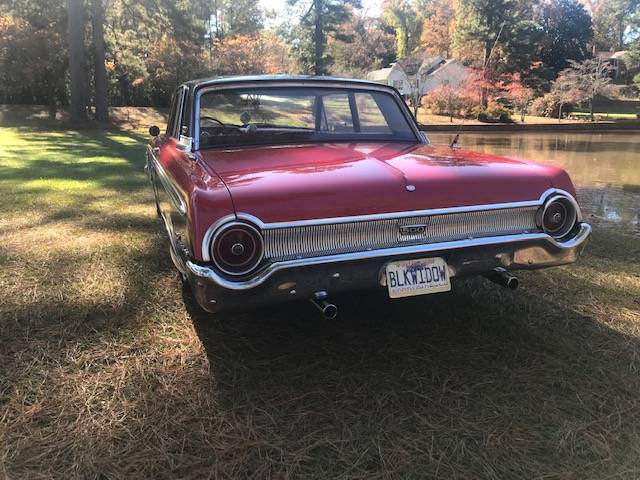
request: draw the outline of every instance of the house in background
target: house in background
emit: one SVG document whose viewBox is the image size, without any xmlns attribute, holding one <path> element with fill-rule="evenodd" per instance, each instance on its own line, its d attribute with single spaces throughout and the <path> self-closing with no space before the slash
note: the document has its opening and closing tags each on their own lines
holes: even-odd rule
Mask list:
<svg viewBox="0 0 640 480">
<path fill-rule="evenodd" d="M 373 81 L 391 86 L 395 88 L 403 95 L 409 95 L 410 91 L 410 83 L 408 77 L 400 65 L 396 63 L 392 63 L 389 67 L 367 73 L 367 79 Z"/>
<path fill-rule="evenodd" d="M 425 75 L 423 80 L 421 83 L 421 92 L 423 95 L 428 93 L 433 90 L 442 86 L 450 86 L 456 88 L 463 84 L 466 81 L 470 74 L 470 70 L 457 60 L 444 60 L 437 68 Z"/>
<path fill-rule="evenodd" d="M 622 76 L 626 74 L 625 57 L 627 53 L 626 51 L 618 51 L 614 52 L 608 51 L 601 51 L 596 53 L 596 57 L 602 62 L 608 65 L 609 70 L 609 74 L 613 80 L 618 80 Z"/>
<path fill-rule="evenodd" d="M 424 95 L 437 88 L 446 85 L 458 87 L 469 77 L 469 69 L 456 60 L 446 60 L 439 56 L 425 58 L 421 60 L 411 57 L 402 59 L 386 68 L 369 72 L 366 79 L 395 87 L 404 96 L 408 98 L 416 93 L 420 96 Z"/>
</svg>

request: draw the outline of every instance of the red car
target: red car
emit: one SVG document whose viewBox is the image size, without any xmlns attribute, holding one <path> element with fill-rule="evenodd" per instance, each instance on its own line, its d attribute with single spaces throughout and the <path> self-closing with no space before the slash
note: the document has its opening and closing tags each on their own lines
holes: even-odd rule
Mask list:
<svg viewBox="0 0 640 480">
<path fill-rule="evenodd" d="M 571 180 L 563 169 L 520 160 L 430 145 L 395 88 L 365 81 L 314 77 L 258 76 L 199 80 L 183 84 L 174 92 L 166 134 L 152 126 L 146 166 L 156 197 L 156 206 L 169 234 L 171 258 L 202 308 L 212 312 L 305 298 L 312 300 L 329 319 L 337 314 L 337 307 L 330 302 L 334 293 L 357 289 L 378 289 L 393 298 L 449 291 L 452 277 L 480 275 L 514 289 L 518 280 L 509 272 L 521 269 L 537 269 L 576 262 L 590 234 L 590 226 L 582 221 Z"/>
</svg>

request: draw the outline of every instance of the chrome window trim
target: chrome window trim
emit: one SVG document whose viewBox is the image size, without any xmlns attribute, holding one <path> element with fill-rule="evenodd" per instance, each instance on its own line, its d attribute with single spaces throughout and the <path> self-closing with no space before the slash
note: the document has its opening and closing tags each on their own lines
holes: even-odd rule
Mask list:
<svg viewBox="0 0 640 480">
<path fill-rule="evenodd" d="M 292 81 L 282 80 L 242 81 L 219 84 L 214 84 L 207 86 L 202 86 L 197 89 L 194 100 L 194 106 L 192 115 L 194 128 L 194 150 L 200 150 L 200 126 L 199 117 L 201 96 L 206 93 L 218 90 L 228 90 L 242 88 L 247 88 L 264 87 L 268 88 L 277 87 L 289 87 L 294 88 L 304 86 L 312 86 L 324 88 L 336 88 L 352 90 L 367 90 L 383 92 L 389 94 L 395 99 L 414 134 L 418 143 L 428 143 L 427 137 L 423 134 L 408 107 L 396 89 L 380 84 L 355 83 L 341 81 L 312 79 L 308 80 L 298 80 Z"/>
<path fill-rule="evenodd" d="M 169 175 L 161 164 L 156 158 L 151 146 L 147 146 L 147 152 L 148 156 L 151 160 L 150 164 L 157 173 L 160 180 L 167 194 L 178 211 L 180 215 L 185 216 L 187 212 L 187 206 L 181 195 L 176 188 L 173 181 L 169 176 Z"/>
<path fill-rule="evenodd" d="M 186 98 L 186 94 L 188 89 L 185 85 L 179 87 L 178 90 L 182 90 L 179 95 L 177 110 L 178 113 L 177 118 L 174 119 L 174 124 L 172 127 L 172 134 L 170 136 L 179 140 L 181 136 L 181 129 L 184 116 L 184 107 Z"/>
<path fill-rule="evenodd" d="M 532 233 L 480 238 L 400 247 L 309 258 L 291 260 L 273 263 L 253 277 L 243 281 L 228 280 L 209 267 L 198 265 L 191 261 L 187 261 L 186 265 L 192 274 L 209 279 L 221 287 L 236 291 L 252 289 L 261 285 L 279 270 L 311 266 L 331 263 L 346 262 L 379 258 L 437 252 L 473 247 L 478 247 L 539 240 L 548 242 L 559 249 L 572 249 L 582 244 L 590 236 L 591 228 L 588 224 L 581 223 L 579 232 L 572 238 L 564 241 L 559 241 L 545 233 Z"/>
<path fill-rule="evenodd" d="M 451 207 L 435 209 L 352 216 L 325 218 L 285 222 L 265 223 L 255 216 L 241 212 L 220 218 L 207 229 L 202 242 L 202 257 L 205 262 L 211 261 L 209 253 L 209 246 L 215 231 L 225 223 L 234 220 L 243 220 L 253 224 L 263 230 L 278 228 L 296 227 L 314 225 L 320 225 L 366 221 L 384 220 L 401 218 L 481 211 L 508 209 L 524 207 L 541 207 L 553 196 L 561 195 L 568 198 L 575 207 L 577 212 L 576 223 L 582 222 L 582 216 L 578 204 L 572 195 L 564 190 L 555 188 L 549 188 L 537 200 L 456 207 Z"/>
</svg>

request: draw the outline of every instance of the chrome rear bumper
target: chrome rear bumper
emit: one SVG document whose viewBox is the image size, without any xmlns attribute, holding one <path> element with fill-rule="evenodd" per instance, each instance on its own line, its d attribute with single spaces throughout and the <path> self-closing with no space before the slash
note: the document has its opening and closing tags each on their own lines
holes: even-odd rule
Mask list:
<svg viewBox="0 0 640 480">
<path fill-rule="evenodd" d="M 187 275 L 200 305 L 206 310 L 212 312 L 242 308 L 250 308 L 266 304 L 282 302 L 298 298 L 306 299 L 321 290 L 332 294 L 345 291 L 379 287 L 384 284 L 384 267 L 390 261 L 437 256 L 446 259 L 451 277 L 457 277 L 489 273 L 499 266 L 507 270 L 531 270 L 574 263 L 584 248 L 591 232 L 591 226 L 581 222 L 572 238 L 561 242 L 544 233 L 509 235 L 421 245 L 417 245 L 284 261 L 273 263 L 252 277 L 242 280 L 232 280 L 221 275 L 211 267 L 184 260 L 173 254 L 172 258 L 180 271 Z"/>
</svg>

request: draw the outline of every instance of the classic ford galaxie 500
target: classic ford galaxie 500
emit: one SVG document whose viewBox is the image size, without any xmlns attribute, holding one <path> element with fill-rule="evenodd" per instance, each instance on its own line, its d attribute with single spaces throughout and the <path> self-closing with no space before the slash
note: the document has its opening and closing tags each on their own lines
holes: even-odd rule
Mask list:
<svg viewBox="0 0 640 480">
<path fill-rule="evenodd" d="M 169 234 L 171 256 L 184 281 L 189 283 L 200 306 L 211 312 L 304 298 L 312 300 L 328 318 L 337 315 L 330 295 L 354 289 L 378 289 L 393 298 L 448 291 L 453 277 L 480 275 L 514 289 L 518 280 L 509 272 L 520 269 L 537 269 L 575 262 L 590 235 L 590 225 L 583 223 L 571 181 L 565 171 L 556 167 L 429 144 L 395 88 L 363 81 L 315 77 L 261 76 L 190 81 L 176 88 L 165 133 L 152 126 L 146 166 L 156 197 L 156 206 Z"/>
</svg>

